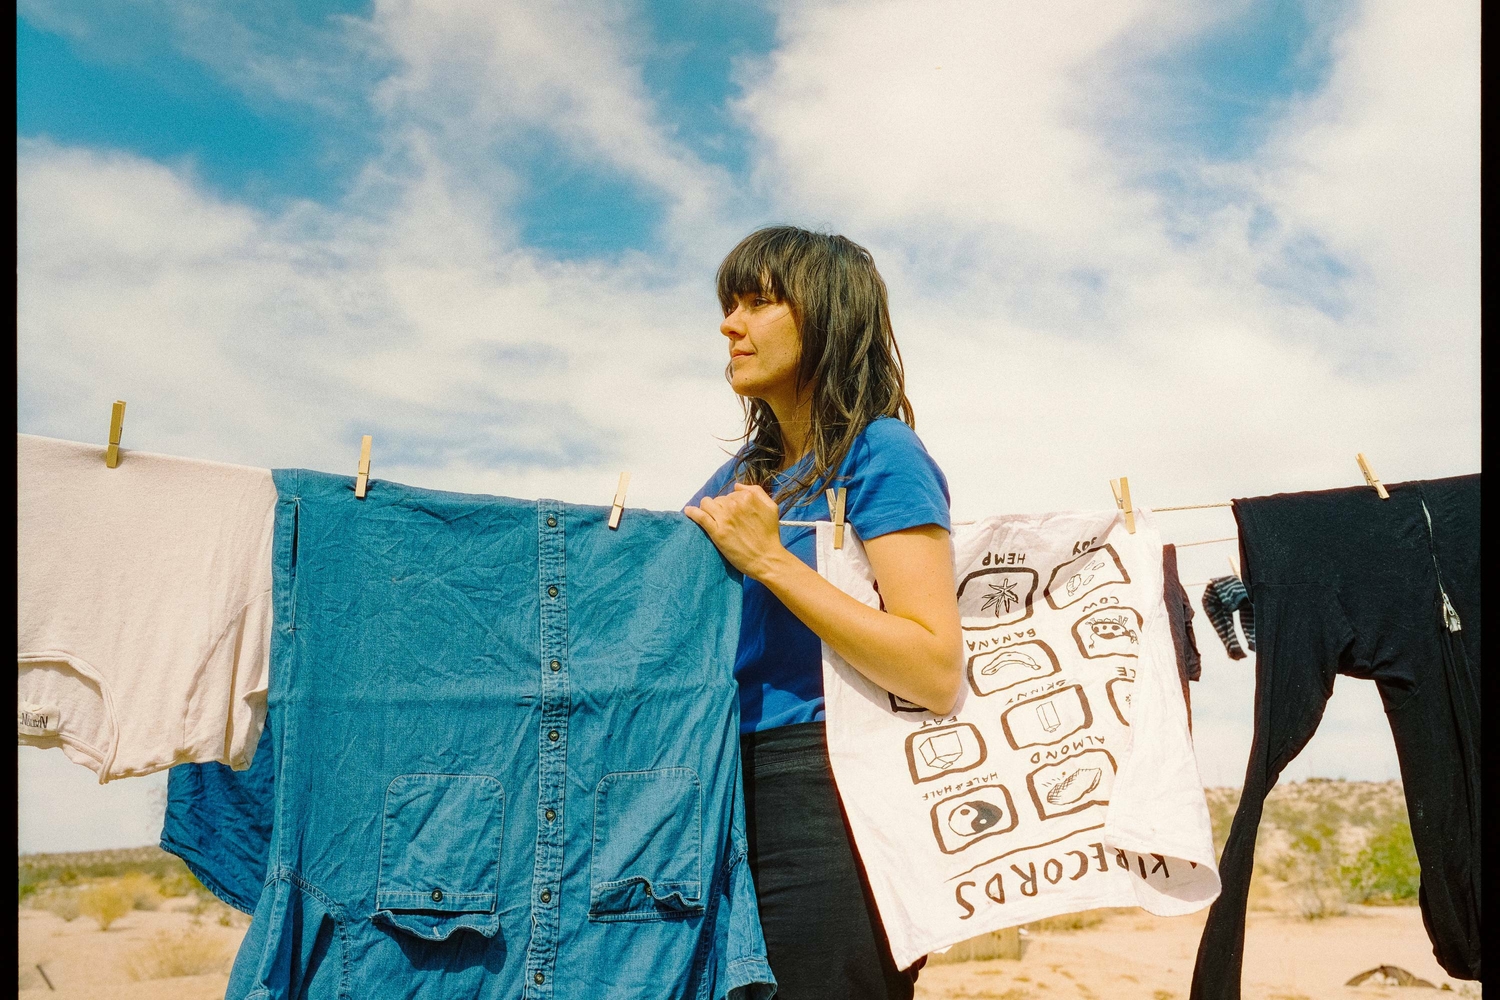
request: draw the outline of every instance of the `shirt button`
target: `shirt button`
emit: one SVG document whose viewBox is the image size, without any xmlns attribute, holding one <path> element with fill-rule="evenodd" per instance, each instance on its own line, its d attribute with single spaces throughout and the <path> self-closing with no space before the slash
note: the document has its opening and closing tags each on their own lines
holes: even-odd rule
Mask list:
<svg viewBox="0 0 1500 1000">
<path fill-rule="evenodd" d="M 556 730 L 551 730 L 548 734 L 548 740 L 555 742 L 560 738 L 560 733 Z"/>
<path fill-rule="evenodd" d="M 555 598 L 558 594 L 558 589 L 555 585 L 549 587 L 547 592 L 549 596 Z"/>
<path fill-rule="evenodd" d="M 548 527 L 557 527 L 557 522 L 555 516 L 549 516 L 546 523 Z"/>
<path fill-rule="evenodd" d="M 650 885 L 648 883 L 644 888 L 644 893 L 649 897 L 653 897 L 653 891 Z"/>
<path fill-rule="evenodd" d="M 560 670 L 561 665 L 559 660 L 554 659 L 550 662 L 550 666 L 551 670 L 555 672 Z"/>
<path fill-rule="evenodd" d="M 534 982 L 539 985 L 543 984 L 545 980 L 545 975 L 539 971 L 534 974 Z"/>
<path fill-rule="evenodd" d="M 540 894 L 540 898 L 543 903 L 550 903 L 551 897 L 550 890 L 544 889 Z"/>
<path fill-rule="evenodd" d="M 443 892 L 439 889 L 434 889 L 431 893 L 431 899 L 435 902 L 441 902 L 444 897 Z"/>
<path fill-rule="evenodd" d="M 550 822 L 555 820 L 555 811 L 549 808 L 545 812 L 545 816 L 546 820 Z"/>
</svg>

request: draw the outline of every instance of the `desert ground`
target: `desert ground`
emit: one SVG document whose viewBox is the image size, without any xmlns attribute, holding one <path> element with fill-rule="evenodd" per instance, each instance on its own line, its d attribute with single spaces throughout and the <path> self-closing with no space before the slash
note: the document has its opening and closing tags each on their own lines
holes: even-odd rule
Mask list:
<svg viewBox="0 0 1500 1000">
<path fill-rule="evenodd" d="M 214 913 L 195 914 L 189 905 L 168 904 L 154 911 L 133 911 L 102 932 L 88 916 L 68 921 L 46 910 L 22 908 L 19 927 L 20 997 L 68 1000 L 214 1000 L 224 996 L 228 965 L 246 926 L 234 917 L 223 927 Z M 1187 997 L 1203 915 L 1166 919 L 1139 912 L 1106 915 L 1098 924 L 1083 929 L 1030 931 L 1024 938 L 1024 957 L 927 966 L 919 977 L 917 996 L 925 1000 L 1170 1000 Z M 1416 907 L 1353 907 L 1344 915 L 1309 922 L 1297 915 L 1252 911 L 1247 939 L 1244 984 L 1244 1000 L 1312 1000 L 1385 996 L 1398 1000 L 1437 994 L 1433 990 L 1374 986 L 1348 987 L 1343 984 L 1355 974 L 1382 965 L 1395 965 L 1460 996 L 1479 997 L 1479 988 L 1447 978 L 1435 962 Z M 160 969 L 138 969 L 142 958 L 175 946 L 213 968 L 196 974 L 155 976 Z M 153 978 L 131 979 L 143 971 Z"/>
<path fill-rule="evenodd" d="M 1099 924 L 1084 929 L 1031 932 L 1024 938 L 1023 956 L 1019 961 L 1002 959 L 929 966 L 920 974 L 916 996 L 924 1000 L 1184 1000 L 1188 997 L 1198 942 L 1207 912 L 1178 918 L 1159 918 L 1139 911 L 1107 915 Z M 1399 1000 L 1439 994 L 1435 989 L 1343 985 L 1359 973 L 1382 965 L 1397 966 L 1440 987 L 1447 984 L 1455 996 L 1482 996 L 1477 984 L 1465 984 L 1446 976 L 1435 961 L 1416 906 L 1351 908 L 1343 915 L 1308 921 L 1300 915 L 1252 911 L 1249 916 L 1242 991 L 1244 1000 L 1314 1000 L 1384 996 Z"/>
<path fill-rule="evenodd" d="M 82 916 L 69 921 L 47 910 L 24 908 L 19 913 L 19 996 L 76 1000 L 218 1000 L 225 995 L 228 969 L 249 921 L 230 918 L 228 927 L 169 901 L 156 911 L 133 911 L 102 932 L 91 918 Z"/>
<path fill-rule="evenodd" d="M 1418 875 L 1398 785 L 1311 781 L 1278 788 L 1268 801 L 1251 889 L 1243 979 L 1245 1000 L 1316 1000 L 1383 996 L 1407 1000 L 1428 996 L 1482 997 L 1480 986 L 1448 978 L 1435 961 L 1414 899 Z M 81 855 L 30 855 L 19 858 L 18 967 L 19 996 L 68 1000 L 215 1000 L 224 995 L 229 967 L 250 920 L 212 897 L 176 859 L 154 848 Z M 954 954 L 995 953 L 976 946 L 935 960 L 922 971 L 915 994 L 928 1000 L 1186 1000 L 1205 913 L 1162 919 L 1132 908 L 1068 915 L 1029 925 L 1021 931 L 1021 957 L 951 961 Z M 1395 967 L 1432 984 L 1432 988 L 1381 985 L 1377 977 L 1355 988 L 1344 984 L 1352 977 L 1380 966 Z M 1233 789 L 1208 792 L 1218 843 L 1222 846 L 1237 797 Z"/>
</svg>

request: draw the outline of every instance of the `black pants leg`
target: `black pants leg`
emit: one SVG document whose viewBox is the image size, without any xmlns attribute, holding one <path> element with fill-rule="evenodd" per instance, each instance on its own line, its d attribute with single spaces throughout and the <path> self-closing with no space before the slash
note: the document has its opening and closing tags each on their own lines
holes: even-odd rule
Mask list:
<svg viewBox="0 0 1500 1000">
<path fill-rule="evenodd" d="M 749 855 L 770 966 L 778 984 L 777 1000 L 910 1000 L 916 973 L 896 969 L 864 872 L 856 854 L 832 776 L 822 722 L 778 728 L 741 737 Z"/>
<path fill-rule="evenodd" d="M 1254 606 L 1257 634 L 1255 732 L 1242 797 L 1219 866 L 1224 891 L 1212 908 L 1200 943 L 1191 996 L 1195 1000 L 1239 1000 L 1245 913 L 1257 829 L 1265 795 L 1317 729 L 1337 673 L 1372 679 L 1379 689 L 1396 746 L 1414 842 L 1421 868 L 1421 909 L 1438 963 L 1454 978 L 1480 979 L 1481 873 L 1479 742 L 1479 476 L 1391 485 L 1388 501 L 1366 488 L 1286 495 L 1236 501 L 1244 570 Z M 1462 628 L 1450 629 L 1449 606 L 1457 614 Z"/>
</svg>

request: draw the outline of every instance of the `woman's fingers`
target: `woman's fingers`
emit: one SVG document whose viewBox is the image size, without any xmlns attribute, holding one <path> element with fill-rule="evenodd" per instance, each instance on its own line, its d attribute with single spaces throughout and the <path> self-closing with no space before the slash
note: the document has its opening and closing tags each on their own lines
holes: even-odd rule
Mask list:
<svg viewBox="0 0 1500 1000">
<path fill-rule="evenodd" d="M 689 506 L 683 509 L 684 514 L 702 529 L 718 545 L 731 524 L 730 515 L 721 498 L 705 497 L 697 507 Z"/>
<path fill-rule="evenodd" d="M 773 504 L 773 502 L 762 486 L 736 483 L 734 497 L 744 497 L 750 502 L 756 504 Z"/>
<path fill-rule="evenodd" d="M 737 513 L 746 508 L 744 494 L 735 493 L 720 497 L 704 497 L 699 506 L 703 513 L 718 522 L 723 523 L 732 520 Z"/>
<path fill-rule="evenodd" d="M 726 504 L 730 504 L 735 511 L 753 515 L 763 515 L 769 510 L 776 510 L 776 505 L 761 486 L 736 483 L 733 493 L 721 498 Z"/>
<path fill-rule="evenodd" d="M 761 487 L 747 487 L 737 484 L 735 490 L 724 496 L 703 498 L 697 507 L 684 507 L 684 514 L 700 526 L 724 556 L 739 570 L 753 576 L 757 567 L 762 566 L 782 549 L 777 521 L 778 513 L 776 505 Z"/>
<path fill-rule="evenodd" d="M 709 501 L 705 500 L 698 506 L 689 505 L 683 508 L 683 512 L 687 517 L 706 531 L 712 533 L 712 529 L 717 526 L 711 513 L 703 508 Z"/>
</svg>

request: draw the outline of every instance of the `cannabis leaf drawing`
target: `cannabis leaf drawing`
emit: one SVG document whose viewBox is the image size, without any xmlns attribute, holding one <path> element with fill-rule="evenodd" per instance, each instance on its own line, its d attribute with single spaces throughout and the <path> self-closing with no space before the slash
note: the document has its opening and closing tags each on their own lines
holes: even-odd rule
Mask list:
<svg viewBox="0 0 1500 1000">
<path fill-rule="evenodd" d="M 1015 588 L 1015 580 L 1005 580 L 1001 584 L 989 584 L 990 593 L 982 597 L 981 612 L 994 608 L 997 617 L 1009 612 L 1012 605 L 1020 603 L 1021 598 L 1017 594 Z"/>
</svg>

